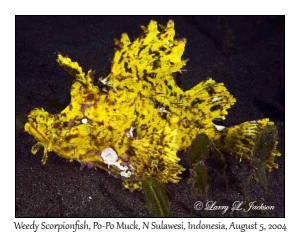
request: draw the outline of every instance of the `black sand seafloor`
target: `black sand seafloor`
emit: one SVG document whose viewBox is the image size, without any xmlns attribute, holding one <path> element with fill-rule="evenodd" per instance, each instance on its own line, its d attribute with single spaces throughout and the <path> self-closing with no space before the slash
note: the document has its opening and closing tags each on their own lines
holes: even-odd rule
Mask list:
<svg viewBox="0 0 300 233">
<path fill-rule="evenodd" d="M 178 79 L 178 83 L 185 91 L 209 77 L 224 83 L 228 90 L 237 98 L 237 102 L 229 111 L 227 118 L 223 123 L 227 126 L 268 117 L 277 124 L 279 135 L 279 150 L 283 156 L 275 159 L 279 165 L 279 169 L 267 174 L 267 186 L 248 179 L 251 167 L 245 160 L 241 163 L 229 155 L 225 155 L 228 165 L 224 172 L 214 160 L 208 161 L 210 187 L 206 198 L 194 195 L 188 183 L 189 171 L 185 171 L 179 184 L 166 184 L 167 193 L 171 202 L 170 217 L 284 217 L 285 210 L 284 195 L 285 191 L 284 180 L 285 169 L 284 138 L 284 101 L 285 85 L 284 70 L 285 16 L 102 16 L 16 16 L 16 172 L 15 217 L 151 217 L 145 206 L 141 192 L 131 192 L 122 188 L 121 179 L 116 179 L 104 171 L 83 169 L 81 172 L 79 163 L 70 163 L 51 152 L 46 165 L 41 166 L 42 150 L 35 156 L 31 154 L 31 147 L 35 144 L 35 140 L 23 130 L 26 115 L 35 107 L 41 107 L 54 114 L 61 105 L 66 106 L 69 102 L 70 81 L 69 74 L 56 63 L 57 53 L 67 55 L 82 66 L 86 72 L 90 68 L 96 70 L 96 76 L 107 76 L 114 53 L 114 38 L 120 38 L 122 32 L 127 32 L 131 39 L 138 37 L 142 31 L 139 25 L 147 25 L 152 18 L 161 24 L 166 24 L 169 19 L 175 20 L 176 38 L 188 38 L 184 57 L 189 59 L 186 69 Z M 274 210 L 228 211 L 224 213 L 219 210 L 194 210 L 195 201 L 216 201 L 216 205 L 231 206 L 234 201 L 256 202 L 257 205 L 275 206 Z M 182 165 L 187 166 L 187 159 L 182 151 Z"/>
</svg>

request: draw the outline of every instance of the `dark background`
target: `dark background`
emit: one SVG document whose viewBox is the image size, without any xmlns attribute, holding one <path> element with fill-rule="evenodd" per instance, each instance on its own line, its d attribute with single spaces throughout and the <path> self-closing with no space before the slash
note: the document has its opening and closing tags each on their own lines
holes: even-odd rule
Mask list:
<svg viewBox="0 0 300 233">
<path fill-rule="evenodd" d="M 279 169 L 267 174 L 268 188 L 265 192 L 262 185 L 254 182 L 246 182 L 250 167 L 247 162 L 238 163 L 232 156 L 225 155 L 229 165 L 226 172 L 219 168 L 215 161 L 208 161 L 210 177 L 210 186 L 207 199 L 193 195 L 187 182 L 189 173 L 185 172 L 179 184 L 167 184 L 167 190 L 171 203 L 171 216 L 176 217 L 268 217 L 284 217 L 284 211 L 284 43 L 285 21 L 283 16 L 129 16 L 16 16 L 16 217 L 146 217 L 150 216 L 144 204 L 142 193 L 123 190 L 121 180 L 113 177 L 103 171 L 86 170 L 80 171 L 78 162 L 70 163 L 51 152 L 46 166 L 41 165 L 42 150 L 34 157 L 30 151 L 35 142 L 32 136 L 25 134 L 23 128 L 26 116 L 34 107 L 41 107 L 54 114 L 58 110 L 49 102 L 56 101 L 66 106 L 69 102 L 70 82 L 69 75 L 56 62 L 58 52 L 68 56 L 79 63 L 86 71 L 91 68 L 96 70 L 96 77 L 105 76 L 109 73 L 110 65 L 114 52 L 113 38 L 120 38 L 121 33 L 127 32 L 131 39 L 140 36 L 141 30 L 138 25 L 146 25 L 153 19 L 164 25 L 170 18 L 175 21 L 176 38 L 188 38 L 184 57 L 189 59 L 185 72 L 179 78 L 179 84 L 185 91 L 208 77 L 212 77 L 218 82 L 224 82 L 229 91 L 237 98 L 237 102 L 230 110 L 224 125 L 231 125 L 267 117 L 275 122 L 279 131 L 279 149 L 283 156 L 276 159 Z M 217 205 L 230 205 L 235 201 L 255 201 L 276 207 L 274 211 L 227 212 L 224 216 L 220 211 L 194 211 L 193 206 L 196 199 L 204 202 L 208 200 L 217 201 Z M 182 163 L 186 165 L 184 157 Z"/>
</svg>

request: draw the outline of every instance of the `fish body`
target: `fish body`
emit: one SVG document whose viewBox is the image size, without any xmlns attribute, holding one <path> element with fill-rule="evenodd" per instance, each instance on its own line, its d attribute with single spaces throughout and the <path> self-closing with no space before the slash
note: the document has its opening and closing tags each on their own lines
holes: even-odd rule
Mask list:
<svg viewBox="0 0 300 233">
<path fill-rule="evenodd" d="M 85 73 L 77 62 L 59 54 L 57 62 L 75 78 L 71 88 L 71 103 L 58 114 L 51 114 L 41 108 L 33 109 L 28 116 L 28 121 L 25 125 L 25 131 L 32 135 L 37 140 L 37 144 L 32 147 L 32 154 L 36 153 L 39 147 L 44 147 L 43 164 L 47 161 L 48 152 L 53 151 L 58 155 L 71 161 L 77 161 L 83 165 L 96 168 L 104 169 L 114 176 L 122 178 L 124 187 L 132 190 L 141 189 L 142 181 L 151 175 L 164 184 L 170 182 L 177 183 L 180 179 L 180 175 L 185 169 L 179 163 L 180 159 L 177 155 L 178 151 L 188 148 L 199 133 L 205 133 L 216 145 L 219 149 L 224 150 L 242 159 L 251 159 L 254 143 L 260 131 L 268 125 L 275 124 L 268 119 L 246 122 L 236 126 L 226 128 L 213 123 L 214 119 L 224 120 L 228 109 L 237 101 L 226 88 L 223 83 L 217 83 L 211 78 L 201 82 L 190 90 L 184 91 L 177 85 L 173 77 L 175 73 L 182 72 L 187 60 L 181 59 L 186 43 L 185 39 L 175 40 L 174 21 L 169 21 L 163 30 L 159 30 L 156 21 L 151 21 L 147 27 L 142 26 L 143 34 L 132 42 L 125 32 L 119 41 L 115 40 L 116 48 L 110 74 L 99 80 L 100 85 L 95 84 L 95 79 L 92 69 Z M 276 149 L 277 142 L 272 151 L 265 162 L 267 169 L 278 168 L 273 159 L 281 154 Z"/>
</svg>

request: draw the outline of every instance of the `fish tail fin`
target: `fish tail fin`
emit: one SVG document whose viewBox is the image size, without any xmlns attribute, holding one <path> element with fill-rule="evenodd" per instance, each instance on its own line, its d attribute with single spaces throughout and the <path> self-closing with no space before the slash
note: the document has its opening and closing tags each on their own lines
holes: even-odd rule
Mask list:
<svg viewBox="0 0 300 233">
<path fill-rule="evenodd" d="M 238 125 L 226 128 L 218 133 L 215 138 L 215 140 L 217 147 L 232 154 L 233 155 L 240 158 L 240 160 L 245 159 L 249 160 L 258 159 L 265 164 L 269 172 L 274 168 L 278 169 L 278 164 L 274 163 L 275 157 L 282 155 L 277 149 L 278 141 L 276 140 L 277 136 L 277 131 L 275 127 L 274 123 L 267 118 L 259 120 L 255 121 L 248 121 Z"/>
</svg>

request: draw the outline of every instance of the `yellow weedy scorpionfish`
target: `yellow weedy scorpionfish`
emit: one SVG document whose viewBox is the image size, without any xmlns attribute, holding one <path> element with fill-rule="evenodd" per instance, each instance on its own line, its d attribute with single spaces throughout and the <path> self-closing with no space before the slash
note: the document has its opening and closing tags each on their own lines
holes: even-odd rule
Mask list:
<svg viewBox="0 0 300 233">
<path fill-rule="evenodd" d="M 58 156 L 92 167 L 103 169 L 115 176 L 122 178 L 124 187 L 132 190 L 141 189 L 142 181 L 149 176 L 153 177 L 163 183 L 171 182 L 176 183 L 180 180 L 179 175 L 185 170 L 179 163 L 178 151 L 188 148 L 199 133 L 205 133 L 215 144 L 220 149 L 228 152 L 240 159 L 251 159 L 255 140 L 259 132 L 269 125 L 274 125 L 268 118 L 255 121 L 250 121 L 231 127 L 226 127 L 214 124 L 213 119 L 220 119 L 224 120 L 228 109 L 237 101 L 228 91 L 223 83 L 217 83 L 211 78 L 201 82 L 190 90 L 184 91 L 177 86 L 173 76 L 174 72 L 181 72 L 186 63 L 181 57 L 185 49 L 186 39 L 175 40 L 174 21 L 169 21 L 163 29 L 159 29 L 156 21 L 151 21 L 147 27 L 142 26 L 143 34 L 132 42 L 125 32 L 119 41 L 115 40 L 116 48 L 110 74 L 104 78 L 99 78 L 101 85 L 94 85 L 94 73 L 90 69 L 86 74 L 77 63 L 59 53 L 57 62 L 75 78 L 71 88 L 71 102 L 63 111 L 57 114 L 50 114 L 42 108 L 36 108 L 31 111 L 28 117 L 28 121 L 25 125 L 25 131 L 33 136 L 38 141 L 32 148 L 32 153 L 36 154 L 40 146 L 44 148 L 42 163 L 46 163 L 48 152 L 54 151 Z M 278 141 L 265 162 L 266 168 L 270 171 L 278 166 L 274 161 L 275 157 L 280 155 L 276 148 Z"/>
</svg>

